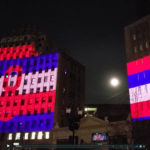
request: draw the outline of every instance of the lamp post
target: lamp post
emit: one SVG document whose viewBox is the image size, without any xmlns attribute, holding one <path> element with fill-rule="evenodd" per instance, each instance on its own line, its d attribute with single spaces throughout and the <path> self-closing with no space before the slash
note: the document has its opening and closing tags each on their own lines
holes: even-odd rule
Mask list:
<svg viewBox="0 0 150 150">
<path fill-rule="evenodd" d="M 83 117 L 83 110 L 82 110 L 77 107 L 78 108 L 72 107 L 67 107 L 66 109 L 66 113 L 68 117 L 69 125 L 69 130 L 73 131 L 72 132 L 72 144 L 74 144 L 75 134 L 75 130 L 78 130 L 79 126 L 80 119 Z"/>
</svg>

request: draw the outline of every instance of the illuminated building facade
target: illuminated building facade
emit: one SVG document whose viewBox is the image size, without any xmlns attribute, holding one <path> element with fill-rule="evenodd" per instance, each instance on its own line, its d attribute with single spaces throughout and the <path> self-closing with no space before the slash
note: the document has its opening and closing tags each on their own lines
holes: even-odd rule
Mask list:
<svg viewBox="0 0 150 150">
<path fill-rule="evenodd" d="M 40 44 L 34 39 L 38 39 L 37 34 L 24 33 L 21 37 L 20 35 L 15 36 L 15 41 L 13 37 L 5 38 L 1 39 L 0 58 L 0 135 L 1 141 L 22 141 L 31 140 L 46 140 L 50 139 L 50 132 L 55 125 L 62 126 L 67 125 L 67 120 L 65 112 L 66 107 L 73 105 L 77 107 L 82 107 L 84 102 L 84 66 L 83 66 L 71 57 L 64 52 L 58 50 L 58 52 L 48 52 L 49 49 L 41 51 L 41 49 L 45 47 L 46 43 L 43 35 L 39 36 L 42 41 L 45 45 Z M 24 39 L 24 40 L 19 42 L 20 39 Z M 32 36 L 34 40 L 30 40 Z"/>
<path fill-rule="evenodd" d="M 133 134 L 134 142 L 136 143 L 149 144 L 150 134 L 149 125 L 150 127 L 150 73 L 150 16 L 147 16 L 143 18 L 126 27 L 125 28 L 125 43 L 126 49 L 127 63 L 127 67 L 128 83 L 129 89 L 130 105 L 131 115 L 133 122 Z"/>
<path fill-rule="evenodd" d="M 139 120 L 145 120 L 150 119 L 150 74 L 150 44 L 150 16 L 148 16 L 130 25 L 125 28 L 126 51 L 127 59 L 127 70 L 128 78 L 129 94 L 130 98 L 131 114 L 132 118 L 134 121 Z"/>
</svg>

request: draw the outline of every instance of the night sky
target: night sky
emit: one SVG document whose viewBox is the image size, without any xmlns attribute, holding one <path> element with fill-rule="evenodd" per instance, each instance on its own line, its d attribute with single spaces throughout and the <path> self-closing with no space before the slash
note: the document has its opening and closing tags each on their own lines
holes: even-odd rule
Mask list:
<svg viewBox="0 0 150 150">
<path fill-rule="evenodd" d="M 125 52 L 124 37 L 124 27 L 129 24 L 135 21 L 138 17 L 138 12 L 136 0 L 117 0 L 113 1 L 109 0 L 72 0 L 68 1 L 64 0 L 56 1 L 51 2 L 50 0 L 30 0 L 26 1 L 20 0 L 17 1 L 13 0 L 5 0 L 0 2 L 0 36 L 2 37 L 8 34 L 11 30 L 16 29 L 20 27 L 24 24 L 30 24 L 39 27 L 39 29 L 48 35 L 49 39 L 51 39 L 56 48 L 65 48 L 69 49 L 73 57 L 86 66 L 86 103 L 95 103 L 99 104 L 114 103 L 118 104 L 123 103 L 129 103 L 126 74 Z M 121 81 L 121 85 L 117 88 L 110 87 L 109 83 L 109 79 L 114 76 L 118 77 Z"/>
</svg>

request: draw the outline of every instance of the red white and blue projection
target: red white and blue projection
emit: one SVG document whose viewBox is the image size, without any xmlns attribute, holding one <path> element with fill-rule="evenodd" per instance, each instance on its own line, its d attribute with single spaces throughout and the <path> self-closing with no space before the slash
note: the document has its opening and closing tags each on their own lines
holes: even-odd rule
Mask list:
<svg viewBox="0 0 150 150">
<path fill-rule="evenodd" d="M 26 45 L 22 46 L 5 48 L 0 48 L 0 132 L 6 133 L 7 132 L 15 132 L 38 131 L 42 131 L 51 130 L 53 127 L 54 111 L 55 101 L 56 85 L 57 75 L 58 57 L 58 53 L 53 53 L 45 55 L 38 55 L 34 50 L 34 45 Z"/>
<path fill-rule="evenodd" d="M 144 58 L 138 59 L 138 60 L 127 63 L 128 82 L 129 86 L 130 106 L 131 110 L 131 116 L 133 120 L 133 121 L 142 120 L 150 120 L 150 56 L 145 56 Z"/>
</svg>

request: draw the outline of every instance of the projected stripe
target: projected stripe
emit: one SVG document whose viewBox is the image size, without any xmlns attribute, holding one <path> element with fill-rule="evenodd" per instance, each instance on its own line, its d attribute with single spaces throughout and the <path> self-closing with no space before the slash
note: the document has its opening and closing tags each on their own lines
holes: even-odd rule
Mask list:
<svg viewBox="0 0 150 150">
<path fill-rule="evenodd" d="M 52 113 L 48 113 L 33 115 L 28 116 L 30 115 L 15 116 L 12 120 L 6 122 L 0 121 L 0 132 L 6 132 L 4 133 L 11 132 L 21 132 L 38 131 L 47 131 L 52 129 L 53 128 L 53 124 L 54 112 L 50 112 Z"/>
<path fill-rule="evenodd" d="M 142 72 L 146 70 L 149 70 L 150 68 L 150 56 L 147 56 L 145 57 L 141 59 L 140 59 L 127 63 L 127 74 L 130 75 L 137 73 Z"/>
<path fill-rule="evenodd" d="M 3 76 L 5 74 L 6 70 L 12 66 L 19 66 L 23 69 L 23 73 L 30 72 L 39 72 L 41 70 L 57 68 L 58 56 L 58 55 L 56 52 L 55 54 L 41 55 L 41 56 L 25 58 L 23 59 L 19 59 L 3 61 L 0 61 L 0 75 Z"/>
<path fill-rule="evenodd" d="M 137 86 L 144 85 L 150 83 L 150 70 L 147 70 L 145 71 L 131 75 L 128 76 L 128 84 L 129 88 L 132 88 Z"/>
<path fill-rule="evenodd" d="M 37 72 L 34 74 L 30 73 L 26 75 L 27 74 L 22 74 L 21 79 L 21 80 L 20 84 L 18 88 L 15 89 L 18 90 L 18 94 L 22 94 L 24 89 L 26 91 L 26 95 L 27 94 L 31 93 L 31 89 L 33 94 L 34 93 L 36 93 L 38 88 L 39 88 L 39 91 L 37 92 L 43 92 L 43 90 L 46 91 L 56 90 L 57 71 L 59 69 L 55 68 L 55 70 L 51 71 L 51 69 L 47 70 L 47 72 L 43 71 L 41 73 Z M 16 86 L 17 78 L 18 80 L 17 75 L 11 76 L 12 75 L 8 75 L 8 85 L 10 88 L 12 82 L 13 83 L 13 87 L 12 85 L 13 88 L 15 84 Z M 4 80 L 4 76 L 3 75 L 0 79 L 0 95 L 6 90 L 3 87 Z M 38 80 L 40 79 L 40 81 L 38 84 Z M 6 96 L 6 93 L 5 94 Z"/>
<path fill-rule="evenodd" d="M 141 102 L 130 104 L 131 110 L 131 115 L 133 119 L 143 118 L 150 117 L 150 100 L 146 100 L 148 101 Z"/>
<path fill-rule="evenodd" d="M 130 88 L 129 90 L 130 102 L 131 104 L 141 102 L 150 100 L 150 84 L 147 84 L 133 88 Z"/>
<path fill-rule="evenodd" d="M 0 97 L 0 107 L 1 105 L 0 114 L 0 120 L 2 121 L 6 121 L 10 120 L 17 115 L 22 114 L 20 115 L 25 115 L 29 113 L 32 114 L 34 114 L 36 110 L 37 115 L 38 114 L 42 112 L 42 113 L 46 113 L 49 111 L 53 112 L 54 111 L 55 101 L 55 91 L 47 91 L 49 92 L 45 92 L 32 94 L 21 95 L 8 97 Z M 9 107 L 8 105 L 9 103 Z"/>
</svg>

